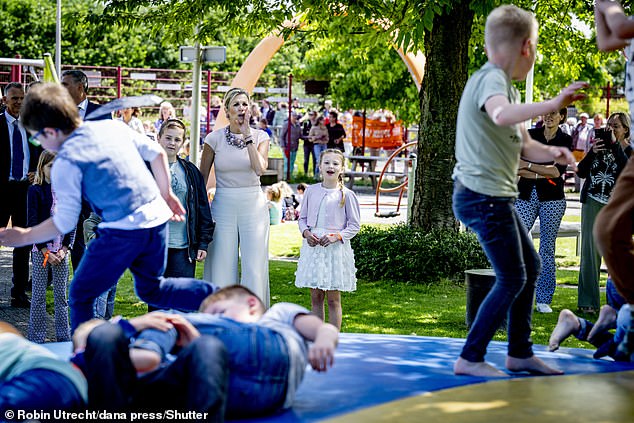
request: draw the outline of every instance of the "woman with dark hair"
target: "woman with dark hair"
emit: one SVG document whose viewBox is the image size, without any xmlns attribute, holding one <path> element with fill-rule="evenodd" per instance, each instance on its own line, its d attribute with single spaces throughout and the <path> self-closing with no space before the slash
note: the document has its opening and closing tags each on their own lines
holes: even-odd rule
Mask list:
<svg viewBox="0 0 634 423">
<path fill-rule="evenodd" d="M 251 102 L 247 92 L 240 88 L 232 88 L 225 94 L 224 101 L 225 112 L 229 121 L 229 126 L 216 129 L 205 138 L 201 160 L 200 170 L 206 182 L 214 164 L 216 180 L 216 191 L 211 207 L 216 224 L 213 240 L 209 246 L 204 269 L 204 278 L 220 287 L 240 283 L 255 292 L 263 301 L 268 309 L 269 301 L 268 254 L 269 224 L 269 214 L 266 199 L 260 185 L 260 176 L 267 167 L 270 138 L 266 132 L 249 127 Z M 239 279 L 238 264 L 238 256 L 241 260 L 241 270 Z"/>
<path fill-rule="evenodd" d="M 526 229 L 530 231 L 538 216 L 540 220 L 540 238 L 539 253 L 542 265 L 542 269 L 536 283 L 536 310 L 541 313 L 552 313 L 550 305 L 556 288 L 555 250 L 557 234 L 566 209 L 566 202 L 564 194 L 564 176 L 566 169 L 566 165 L 558 165 L 553 162 L 547 163 L 536 163 L 520 160 L 518 188 L 519 196 L 516 202 L 516 209 L 520 218 Z M 572 137 L 562 131 L 559 125 L 566 121 L 567 109 L 563 109 L 544 115 L 544 123 L 542 127 L 529 130 L 531 137 L 545 145 L 564 147 L 572 150 Z"/>
<path fill-rule="evenodd" d="M 628 115 L 620 111 L 609 116 L 603 138 L 597 133 L 591 149 L 578 165 L 578 176 L 585 179 L 580 196 L 581 208 L 581 254 L 578 290 L 578 306 L 580 311 L 586 313 L 596 313 L 600 307 L 599 278 L 601 259 L 600 253 L 596 246 L 593 235 L 593 229 L 596 218 L 600 210 L 608 203 L 617 179 L 627 162 L 628 156 L 631 152 L 630 141 L 630 119 Z"/>
</svg>

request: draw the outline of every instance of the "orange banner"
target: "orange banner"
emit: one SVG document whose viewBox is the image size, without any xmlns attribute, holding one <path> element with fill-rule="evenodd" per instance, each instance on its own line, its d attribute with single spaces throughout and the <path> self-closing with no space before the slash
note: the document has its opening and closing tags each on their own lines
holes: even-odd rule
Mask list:
<svg viewBox="0 0 634 423">
<path fill-rule="evenodd" d="M 395 149 L 403 144 L 403 128 L 400 120 L 394 123 L 384 122 L 378 120 L 366 119 L 365 134 L 365 148 L 374 148 Z M 353 147 L 361 147 L 363 143 L 363 117 L 353 116 L 352 143 Z"/>
</svg>

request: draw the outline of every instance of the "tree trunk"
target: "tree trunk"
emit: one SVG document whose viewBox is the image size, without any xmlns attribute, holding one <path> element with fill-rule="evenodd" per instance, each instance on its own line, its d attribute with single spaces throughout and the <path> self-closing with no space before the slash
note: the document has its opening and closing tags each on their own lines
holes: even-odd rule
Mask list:
<svg viewBox="0 0 634 423">
<path fill-rule="evenodd" d="M 462 0 L 455 3 L 450 12 L 435 16 L 432 30 L 425 35 L 425 52 L 427 58 L 424 77 L 420 93 L 421 119 L 419 135 L 416 179 L 410 224 L 426 231 L 439 227 L 458 228 L 451 208 L 453 183 L 450 177 L 455 163 L 455 141 L 457 113 L 462 92 L 468 76 L 469 57 L 468 56 L 474 13 L 469 7 L 470 0 Z"/>
</svg>

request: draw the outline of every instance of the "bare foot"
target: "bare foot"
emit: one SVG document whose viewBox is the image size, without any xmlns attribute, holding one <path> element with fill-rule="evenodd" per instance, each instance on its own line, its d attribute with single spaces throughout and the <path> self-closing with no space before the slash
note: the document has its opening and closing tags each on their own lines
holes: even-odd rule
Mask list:
<svg viewBox="0 0 634 423">
<path fill-rule="evenodd" d="M 565 309 L 560 312 L 557 323 L 550 337 L 548 348 L 548 350 L 552 352 L 557 350 L 562 342 L 568 337 L 580 330 L 580 324 L 576 315 L 572 311 Z"/>
<path fill-rule="evenodd" d="M 513 372 L 527 372 L 538 375 L 559 375 L 563 374 L 563 371 L 550 367 L 540 359 L 538 357 L 534 356 L 524 359 L 507 356 L 506 361 L 506 368 Z"/>
<path fill-rule="evenodd" d="M 595 324 L 589 333 L 587 338 L 589 342 L 592 342 L 592 338 L 598 333 L 600 333 L 607 329 L 615 322 L 617 317 L 617 313 L 615 309 L 608 305 L 605 305 L 601 307 L 598 318 Z"/>
<path fill-rule="evenodd" d="M 499 370 L 485 362 L 471 362 L 460 357 L 459 357 L 454 366 L 454 373 L 457 375 L 465 375 L 485 377 L 508 377 L 509 375 Z"/>
</svg>

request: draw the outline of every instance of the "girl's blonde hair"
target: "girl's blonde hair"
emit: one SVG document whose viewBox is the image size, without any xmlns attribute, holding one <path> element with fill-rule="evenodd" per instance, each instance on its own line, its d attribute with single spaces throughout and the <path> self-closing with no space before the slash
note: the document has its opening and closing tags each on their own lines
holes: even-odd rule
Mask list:
<svg viewBox="0 0 634 423">
<path fill-rule="evenodd" d="M 48 150 L 44 150 L 41 154 L 39 158 L 35 175 L 34 180 L 34 184 L 38 185 L 42 185 L 46 182 L 44 172 L 43 170 L 44 166 L 53 161 L 56 157 L 56 153 Z"/>
<path fill-rule="evenodd" d="M 279 185 L 275 184 L 266 188 L 266 193 L 271 195 L 270 196 L 271 201 L 275 202 L 279 202 L 282 196 L 282 193 Z"/>
<path fill-rule="evenodd" d="M 293 195 L 293 191 L 289 184 L 285 181 L 281 181 L 276 184 L 279 188 L 281 196 L 284 197 L 289 197 Z"/>
<path fill-rule="evenodd" d="M 323 151 L 320 156 L 319 167 L 322 168 L 323 157 L 327 154 L 333 154 L 338 155 L 341 159 L 342 166 L 342 170 L 338 177 L 338 186 L 341 192 L 342 197 L 340 203 L 340 207 L 344 207 L 346 195 L 345 195 L 343 179 L 344 175 L 345 163 L 345 157 L 342 151 L 338 149 L 330 148 Z"/>
</svg>

